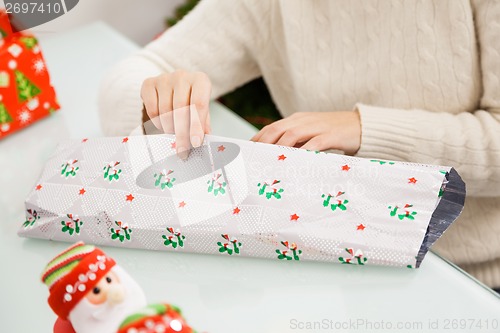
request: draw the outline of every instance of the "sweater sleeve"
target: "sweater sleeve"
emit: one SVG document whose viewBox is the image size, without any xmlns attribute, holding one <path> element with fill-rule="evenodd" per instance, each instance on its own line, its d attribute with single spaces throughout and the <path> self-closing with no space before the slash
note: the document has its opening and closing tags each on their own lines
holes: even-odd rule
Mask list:
<svg viewBox="0 0 500 333">
<path fill-rule="evenodd" d="M 482 75 L 483 93 L 477 110 L 454 114 L 416 109 L 412 110 L 393 109 L 359 104 L 355 106 L 361 115 L 362 136 L 361 145 L 358 156 L 454 166 L 466 182 L 468 194 L 479 197 L 500 197 L 500 1 L 486 0 L 474 3 L 475 17 Z"/>
<path fill-rule="evenodd" d="M 187 15 L 173 27 L 169 29 L 157 39 L 135 54 L 114 66 L 104 78 L 101 84 L 99 96 L 99 109 L 102 129 L 105 135 L 125 135 L 142 125 L 142 103 L 140 92 L 143 81 L 147 78 L 178 69 L 205 72 L 212 81 L 212 98 L 215 98 L 259 76 L 260 70 L 251 53 L 259 42 L 258 31 L 255 27 L 255 17 L 247 1 L 203 0 Z"/>
</svg>

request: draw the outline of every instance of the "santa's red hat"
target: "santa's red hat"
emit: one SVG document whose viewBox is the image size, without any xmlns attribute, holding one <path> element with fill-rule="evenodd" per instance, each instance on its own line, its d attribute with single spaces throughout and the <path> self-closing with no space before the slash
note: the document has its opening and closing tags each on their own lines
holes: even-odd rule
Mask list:
<svg viewBox="0 0 500 333">
<path fill-rule="evenodd" d="M 94 288 L 97 284 L 111 269 L 115 265 L 115 261 L 111 258 L 106 256 L 104 252 L 92 245 L 87 245 L 82 242 L 78 242 L 61 253 L 50 262 L 43 271 L 41 279 L 48 286 L 50 293 L 48 302 L 53 311 L 62 319 L 66 319 L 71 311 L 82 299 L 86 294 Z"/>
</svg>

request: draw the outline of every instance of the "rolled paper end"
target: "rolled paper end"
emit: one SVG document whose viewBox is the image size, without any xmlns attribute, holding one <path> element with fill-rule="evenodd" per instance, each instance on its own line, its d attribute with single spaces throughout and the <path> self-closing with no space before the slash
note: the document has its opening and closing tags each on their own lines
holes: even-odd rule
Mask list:
<svg viewBox="0 0 500 333">
<path fill-rule="evenodd" d="M 460 176 L 454 168 L 451 168 L 445 175 L 446 180 L 443 184 L 441 199 L 434 212 L 429 223 L 426 233 L 417 257 L 416 266 L 418 268 L 432 245 L 440 238 L 449 227 L 458 217 L 461 213 L 464 207 L 466 192 L 466 185 Z"/>
</svg>

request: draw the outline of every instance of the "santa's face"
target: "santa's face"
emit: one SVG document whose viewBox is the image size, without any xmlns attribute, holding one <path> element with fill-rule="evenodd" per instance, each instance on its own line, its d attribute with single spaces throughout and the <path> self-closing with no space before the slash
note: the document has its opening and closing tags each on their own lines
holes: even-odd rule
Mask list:
<svg viewBox="0 0 500 333">
<path fill-rule="evenodd" d="M 108 301 L 115 304 L 119 304 L 124 298 L 124 289 L 117 275 L 111 270 L 105 277 L 101 279 L 95 287 L 85 297 L 91 304 L 98 305 L 102 304 Z"/>
<path fill-rule="evenodd" d="M 118 266 L 114 266 L 98 283 L 75 307 L 69 315 L 69 319 L 77 333 L 115 333 L 123 320 L 130 314 L 142 307 L 146 305 L 146 299 L 139 285 L 122 269 Z"/>
</svg>

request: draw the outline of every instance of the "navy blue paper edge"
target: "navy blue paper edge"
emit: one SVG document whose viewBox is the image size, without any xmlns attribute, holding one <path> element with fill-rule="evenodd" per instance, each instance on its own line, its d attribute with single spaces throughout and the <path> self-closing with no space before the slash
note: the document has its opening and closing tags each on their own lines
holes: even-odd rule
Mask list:
<svg viewBox="0 0 500 333">
<path fill-rule="evenodd" d="M 448 228 L 458 217 L 461 213 L 464 207 L 466 192 L 466 186 L 460 176 L 454 168 L 451 168 L 449 172 L 445 175 L 447 183 L 444 188 L 442 197 L 436 209 L 433 213 L 417 257 L 416 266 L 418 268 L 432 245 L 439 239 Z"/>
</svg>

